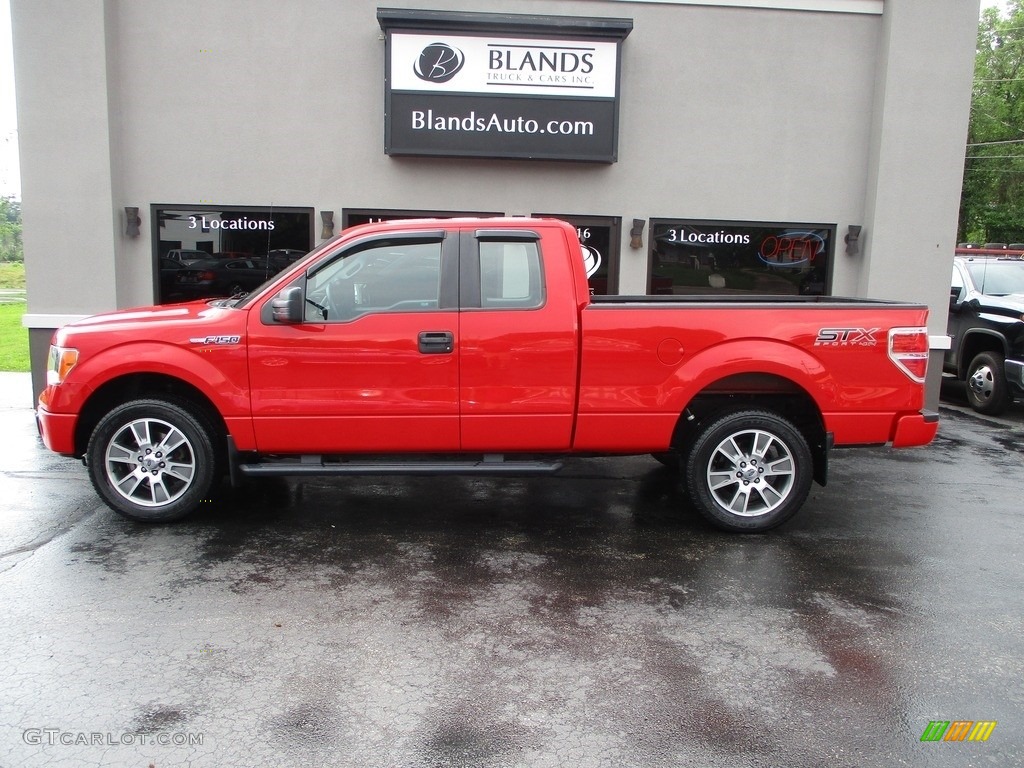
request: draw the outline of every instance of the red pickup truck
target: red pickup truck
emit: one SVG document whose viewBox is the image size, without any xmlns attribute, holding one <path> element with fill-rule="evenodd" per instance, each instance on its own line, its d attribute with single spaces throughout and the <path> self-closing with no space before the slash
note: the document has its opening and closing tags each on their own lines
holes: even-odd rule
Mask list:
<svg viewBox="0 0 1024 768">
<path fill-rule="evenodd" d="M 832 445 L 926 445 L 937 432 L 937 414 L 922 410 L 928 353 L 925 306 L 832 297 L 681 296 L 591 296 L 575 228 L 551 218 L 409 220 L 349 228 L 246 296 L 114 312 L 72 323 L 55 332 L 37 418 L 46 447 L 65 455 L 83 457 L 97 492 L 114 510 L 133 519 L 166 522 L 193 511 L 224 477 L 414 473 L 555 473 L 566 455 L 650 454 L 679 469 L 694 506 L 715 525 L 736 531 L 762 531 L 784 522 L 803 505 L 813 479 L 824 484 Z"/>
</svg>

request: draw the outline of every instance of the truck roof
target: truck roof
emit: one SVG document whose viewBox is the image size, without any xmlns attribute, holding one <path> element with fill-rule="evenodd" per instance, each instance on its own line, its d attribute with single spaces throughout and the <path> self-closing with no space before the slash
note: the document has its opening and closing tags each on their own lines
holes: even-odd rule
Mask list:
<svg viewBox="0 0 1024 768">
<path fill-rule="evenodd" d="M 421 229 L 425 227 L 444 228 L 449 228 L 453 226 L 475 226 L 491 228 L 526 228 L 543 224 L 556 224 L 564 226 L 572 226 L 561 220 L 551 217 L 509 216 L 511 217 L 469 217 L 400 219 L 356 225 L 345 229 L 345 233 L 359 234 L 363 229 L 378 232 L 389 229 L 399 230 L 414 229 Z"/>
</svg>

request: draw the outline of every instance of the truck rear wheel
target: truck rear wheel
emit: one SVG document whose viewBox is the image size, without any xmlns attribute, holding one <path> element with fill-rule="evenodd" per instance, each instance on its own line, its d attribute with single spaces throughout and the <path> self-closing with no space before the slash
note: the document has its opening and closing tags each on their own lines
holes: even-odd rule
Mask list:
<svg viewBox="0 0 1024 768">
<path fill-rule="evenodd" d="M 1004 358 L 996 352 L 981 352 L 971 362 L 967 372 L 966 393 L 969 404 L 977 412 L 990 415 L 997 415 L 1005 411 L 1011 400 L 1004 372 Z"/>
<path fill-rule="evenodd" d="M 144 399 L 126 403 L 115 408 L 98 423 L 89 440 L 87 458 L 90 478 L 96 490 L 108 505 L 120 514 L 137 521 L 156 522 L 176 520 L 188 514 L 208 495 L 215 478 L 215 457 L 210 430 L 203 419 L 191 411 L 187 406 L 156 399 Z"/>
<path fill-rule="evenodd" d="M 813 472 L 813 460 L 806 438 L 791 422 L 775 413 L 762 410 L 737 410 L 721 414 L 699 429 L 693 440 L 686 464 L 686 479 L 691 500 L 701 514 L 716 526 L 730 531 L 749 532 L 765 531 L 784 522 L 799 510 L 809 493 Z"/>
</svg>

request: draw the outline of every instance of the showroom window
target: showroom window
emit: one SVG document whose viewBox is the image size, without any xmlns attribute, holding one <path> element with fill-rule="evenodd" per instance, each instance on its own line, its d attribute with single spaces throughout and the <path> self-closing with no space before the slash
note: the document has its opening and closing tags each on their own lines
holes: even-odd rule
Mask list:
<svg viewBox="0 0 1024 768">
<path fill-rule="evenodd" d="M 152 219 L 155 223 L 153 237 L 156 303 L 167 303 L 196 298 L 210 298 L 227 295 L 232 289 L 251 290 L 310 251 L 313 244 L 313 208 L 296 208 L 168 205 L 151 205 Z M 251 278 L 239 282 L 243 263 Z"/>
<path fill-rule="evenodd" d="M 588 270 L 596 267 L 596 271 L 591 273 L 588 282 L 592 295 L 605 295 L 617 292 L 619 265 L 619 254 L 621 217 L 586 216 L 566 214 L 534 214 L 538 216 L 557 218 L 566 221 L 575 227 L 584 252 L 584 257 Z"/>
<path fill-rule="evenodd" d="M 772 223 L 654 219 L 651 223 L 648 293 L 674 295 L 716 294 L 801 295 L 828 295 L 830 291 L 836 225 L 789 223 Z"/>
<path fill-rule="evenodd" d="M 368 208 L 356 209 L 344 209 L 342 219 L 343 228 L 369 223 L 388 221 L 427 218 L 487 217 L 495 217 L 504 215 L 499 212 L 463 211 L 449 211 L 402 209 L 382 209 Z"/>
</svg>

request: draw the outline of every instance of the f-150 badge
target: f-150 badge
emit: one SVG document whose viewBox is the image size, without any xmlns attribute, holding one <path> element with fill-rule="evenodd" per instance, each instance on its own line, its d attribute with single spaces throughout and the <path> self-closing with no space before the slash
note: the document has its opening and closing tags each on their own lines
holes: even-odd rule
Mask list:
<svg viewBox="0 0 1024 768">
<path fill-rule="evenodd" d="M 241 335 L 210 335 L 212 336 L 190 338 L 190 343 L 208 345 L 231 345 L 240 343 L 241 339 Z"/>
</svg>

